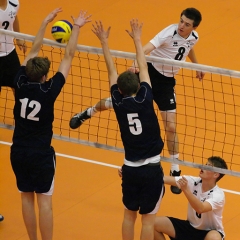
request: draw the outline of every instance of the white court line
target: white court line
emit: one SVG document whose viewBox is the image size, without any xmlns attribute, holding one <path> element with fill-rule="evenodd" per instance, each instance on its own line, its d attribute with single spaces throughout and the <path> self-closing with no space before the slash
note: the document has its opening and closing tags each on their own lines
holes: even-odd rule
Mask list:
<svg viewBox="0 0 240 240">
<path fill-rule="evenodd" d="M 91 160 L 83 158 L 73 156 L 59 153 L 56 153 L 57 156 L 59 156 L 72 159 L 85 162 L 96 164 L 109 167 L 116 168 L 120 168 L 120 166 L 109 164 L 103 162 L 99 162 L 94 160 Z"/>
<path fill-rule="evenodd" d="M 59 153 L 56 153 L 57 156 L 59 156 L 67 158 L 76 160 L 90 163 L 104 166 L 114 168 L 119 168 L 120 166 L 110 164 L 106 163 L 93 160 L 91 160 L 83 158 L 73 156 Z M 221 188 L 223 191 L 234 194 L 239 195 L 240 195 L 240 192 L 235 191 Z M 1 141 L 0 140 L 0 144 L 7 145 L 11 146 L 12 144 L 12 143 Z"/>
</svg>

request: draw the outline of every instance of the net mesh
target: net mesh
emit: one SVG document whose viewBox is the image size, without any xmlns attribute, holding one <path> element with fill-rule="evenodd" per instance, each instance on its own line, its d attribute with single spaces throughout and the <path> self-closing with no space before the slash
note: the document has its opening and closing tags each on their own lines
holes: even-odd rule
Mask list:
<svg viewBox="0 0 240 240">
<path fill-rule="evenodd" d="M 162 160 L 170 162 L 174 161 L 179 164 L 197 168 L 202 168 L 209 169 L 209 166 L 201 166 L 206 163 L 206 159 L 211 156 L 222 156 L 228 164 L 229 170 L 218 170 L 216 171 L 235 176 L 240 176 L 240 164 L 238 160 L 240 152 L 240 128 L 239 124 L 240 116 L 240 72 L 208 66 L 152 57 L 147 56 L 147 60 L 159 62 L 164 65 L 179 66 L 182 68 L 175 77 L 177 82 L 175 89 L 177 98 L 177 129 L 179 140 L 179 152 L 181 161 L 170 159 L 166 143 L 162 153 Z M 80 128 L 73 130 L 69 128 L 69 120 L 73 115 L 86 109 L 96 104 L 100 99 L 109 97 L 109 86 L 106 68 L 101 48 L 78 45 L 67 81 L 55 104 L 55 118 L 53 126 L 54 138 L 111 150 L 123 152 L 123 147 L 117 121 L 113 110 L 104 111 L 96 114 L 90 119 L 84 122 Z M 14 99 L 11 88 L 2 87 L 0 98 L 0 127 L 13 129 L 14 125 L 13 113 Z M 65 45 L 44 38 L 44 42 L 39 56 L 43 56 L 48 57 L 51 61 L 51 68 L 49 73 L 49 77 L 56 73 L 64 53 Z M 118 73 L 120 73 L 128 69 L 132 64 L 135 54 L 131 53 L 116 51 L 111 51 Z M 8 34 L 24 40 L 30 48 L 34 37 L 29 35 L 0 30 L 0 34 Z M 155 108 L 161 126 L 163 139 L 165 140 L 165 133 L 160 113 L 156 105 Z M 198 80 L 195 76 L 197 70 L 206 72 L 203 82 Z M 21 63 L 24 58 L 23 53 L 17 49 Z"/>
</svg>

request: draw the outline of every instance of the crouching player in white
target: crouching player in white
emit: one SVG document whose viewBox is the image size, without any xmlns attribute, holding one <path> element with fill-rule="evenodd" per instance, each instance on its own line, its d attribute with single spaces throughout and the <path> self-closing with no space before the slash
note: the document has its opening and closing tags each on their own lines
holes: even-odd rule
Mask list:
<svg viewBox="0 0 240 240">
<path fill-rule="evenodd" d="M 174 185 L 181 188 L 181 189 L 188 200 L 188 207 L 187 220 L 183 220 L 171 217 L 157 217 L 155 221 L 155 227 L 154 240 L 165 240 L 164 234 L 168 235 L 171 240 L 223 240 L 225 236 L 222 221 L 223 210 L 225 203 L 225 196 L 223 190 L 215 184 L 225 175 L 220 173 L 207 170 L 201 170 L 198 177 L 186 176 L 178 177 L 164 176 L 164 183 L 170 185 Z M 223 169 L 227 169 L 227 163 L 220 157 L 213 156 L 209 158 L 206 165 Z"/>
</svg>

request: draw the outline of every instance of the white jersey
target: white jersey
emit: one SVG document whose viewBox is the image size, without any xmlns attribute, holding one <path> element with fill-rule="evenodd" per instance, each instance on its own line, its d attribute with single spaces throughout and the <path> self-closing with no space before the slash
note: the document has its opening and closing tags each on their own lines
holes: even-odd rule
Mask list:
<svg viewBox="0 0 240 240">
<path fill-rule="evenodd" d="M 198 35 L 196 31 L 192 31 L 190 35 L 186 39 L 182 37 L 179 35 L 177 30 L 178 28 L 178 24 L 172 24 L 161 31 L 151 40 L 149 41 L 155 46 L 156 50 L 155 48 L 150 54 L 150 56 L 152 56 L 174 60 L 185 61 L 186 58 L 190 51 L 197 42 L 199 39 Z M 162 74 L 168 77 L 173 77 L 178 72 L 180 68 L 179 67 L 175 67 L 164 65 L 160 63 L 153 63 L 153 66 Z"/>
<path fill-rule="evenodd" d="M 212 207 L 212 211 L 207 212 L 200 214 L 199 214 L 192 208 L 190 204 L 188 204 L 188 211 L 187 218 L 190 223 L 194 228 L 202 230 L 216 230 L 220 232 L 225 236 L 222 221 L 223 208 L 225 203 L 225 195 L 222 189 L 217 186 L 217 185 L 212 189 L 206 192 L 202 192 L 202 182 L 200 177 L 184 176 L 187 180 L 188 182 L 188 186 L 191 191 L 196 197 L 198 199 L 203 202 L 206 201 L 210 203 Z M 182 177 L 175 177 L 176 182 Z"/>
<path fill-rule="evenodd" d="M 17 15 L 17 13 L 19 9 L 19 1 L 17 0 L 8 0 L 7 2 L 7 6 L 5 10 L 0 9 L 0 28 L 8 30 L 13 31 L 13 24 Z M 14 38 L 11 36 L 0 34 L 0 57 L 8 55 L 15 48 L 13 40 Z"/>
</svg>

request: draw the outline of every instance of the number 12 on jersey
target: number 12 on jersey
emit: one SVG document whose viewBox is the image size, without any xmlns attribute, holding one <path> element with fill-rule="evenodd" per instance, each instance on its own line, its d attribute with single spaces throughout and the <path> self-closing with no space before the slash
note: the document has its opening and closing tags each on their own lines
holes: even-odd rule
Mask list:
<svg viewBox="0 0 240 240">
<path fill-rule="evenodd" d="M 38 112 L 39 112 L 41 108 L 41 104 L 38 102 L 34 100 L 31 100 L 30 103 L 28 98 L 23 98 L 25 99 L 19 99 L 19 101 L 20 101 L 22 105 L 21 106 L 21 110 L 20 115 L 22 118 L 26 118 L 33 121 L 39 121 L 39 118 L 37 117 L 36 116 Z M 26 117 L 26 111 L 27 107 L 29 107 L 33 109 Z"/>
</svg>

